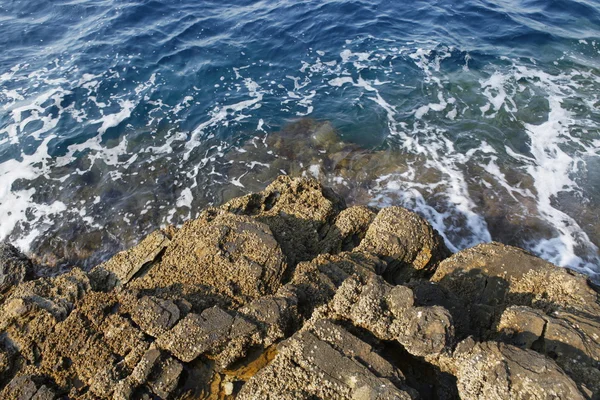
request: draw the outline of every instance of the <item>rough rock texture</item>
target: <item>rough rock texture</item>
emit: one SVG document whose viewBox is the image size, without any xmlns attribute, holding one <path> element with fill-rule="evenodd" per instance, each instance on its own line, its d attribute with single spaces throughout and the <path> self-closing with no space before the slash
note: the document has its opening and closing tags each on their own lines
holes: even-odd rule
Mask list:
<svg viewBox="0 0 600 400">
<path fill-rule="evenodd" d="M 433 229 L 429 223 L 416 214 L 402 207 L 388 207 L 379 212 L 369 227 L 363 240 L 358 247 L 359 251 L 369 252 L 378 256 L 388 263 L 388 269 L 385 274 L 387 279 L 394 283 L 402 283 L 416 276 L 426 276 L 434 271 L 440 261 L 449 255 L 448 251 L 441 236 Z"/>
<path fill-rule="evenodd" d="M 315 398 L 328 399 L 408 399 L 417 397 L 415 391 L 405 386 L 402 373 L 373 350 L 369 345 L 339 326 L 327 320 L 320 319 L 313 324 L 308 324 L 302 330 L 280 345 L 278 354 L 270 365 L 263 369 L 244 386 L 238 397 L 240 399 L 311 399 Z"/>
<path fill-rule="evenodd" d="M 281 177 L 262 192 L 235 199 L 219 208 L 209 208 L 180 228 L 154 232 L 135 247 L 117 255 L 87 273 L 75 268 L 59 276 L 34 279 L 33 264 L 9 245 L 0 252 L 2 288 L 0 292 L 0 399 L 258 399 L 547 399 L 594 399 L 600 397 L 600 306 L 597 289 L 582 276 L 540 260 L 519 249 L 497 244 L 481 245 L 450 256 L 440 236 L 424 219 L 398 206 L 379 210 L 358 206 L 346 208 L 342 199 L 313 180 Z"/>
<path fill-rule="evenodd" d="M 468 339 L 459 345 L 453 356 L 458 389 L 461 399 L 467 400 L 492 399 L 585 399 L 574 383 L 553 361 L 537 353 L 501 343 L 493 342 L 476 343 Z"/>
<path fill-rule="evenodd" d="M 567 269 L 557 267 L 520 249 L 495 243 L 481 245 L 459 252 L 441 263 L 432 279 L 461 299 L 463 306 L 470 318 L 468 333 L 484 339 L 497 339 L 539 352 L 556 361 L 577 383 L 583 392 L 600 394 L 600 297 L 586 277 Z"/>
<path fill-rule="evenodd" d="M 119 253 L 108 261 L 95 267 L 90 274 L 96 289 L 109 290 L 116 286 L 120 286 L 128 283 L 138 273 L 143 272 L 143 268 L 153 263 L 160 254 L 170 244 L 170 239 L 161 231 L 155 231 L 149 235 L 133 248 Z"/>
<path fill-rule="evenodd" d="M 140 289 L 167 288 L 174 285 L 182 286 L 185 294 L 190 297 L 190 301 L 201 301 L 203 291 L 214 292 L 240 303 L 244 303 L 254 298 L 274 293 L 280 285 L 282 275 L 286 269 L 285 257 L 268 226 L 250 217 L 223 212 L 188 222 L 173 236 L 172 242 L 165 251 L 161 260 L 144 275 L 134 280 L 131 286 Z"/>
<path fill-rule="evenodd" d="M 269 226 L 287 257 L 288 264 L 294 265 L 298 262 L 313 259 L 319 252 L 320 242 L 329 229 L 333 220 L 345 206 L 344 200 L 328 188 L 324 188 L 316 180 L 302 179 L 293 179 L 287 176 L 280 176 L 263 191 L 232 200 L 225 204 L 221 208 L 230 212 L 252 216 L 257 220 Z"/>
<path fill-rule="evenodd" d="M 33 271 L 33 266 L 30 260 L 11 244 L 4 243 L 0 243 L 0 294 L 16 284 L 23 282 L 27 278 L 31 278 Z"/>
</svg>

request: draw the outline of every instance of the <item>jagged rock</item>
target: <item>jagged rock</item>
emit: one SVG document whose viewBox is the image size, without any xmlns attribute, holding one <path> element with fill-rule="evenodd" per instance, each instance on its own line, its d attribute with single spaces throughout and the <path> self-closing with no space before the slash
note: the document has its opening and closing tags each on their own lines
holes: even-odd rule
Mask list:
<svg viewBox="0 0 600 400">
<path fill-rule="evenodd" d="M 5 348 L 11 349 L 18 354 L 14 358 L 18 368 L 25 364 L 39 362 L 39 349 L 43 347 L 47 337 L 58 322 L 64 320 L 71 313 L 76 303 L 90 288 L 89 281 L 84 273 L 78 269 L 74 269 L 68 273 L 54 278 L 45 278 L 22 283 L 13 289 L 10 295 L 4 302 L 0 316 L 0 340 Z"/>
<path fill-rule="evenodd" d="M 22 375 L 14 378 L 4 389 L 0 394 L 0 398 L 4 400 L 53 400 L 58 397 L 53 390 L 44 384 L 42 378 L 29 375 Z"/>
<path fill-rule="evenodd" d="M 367 399 L 410 398 L 503 398 L 597 398 L 600 392 L 600 300 L 595 288 L 581 275 L 553 266 L 520 250 L 492 243 L 463 251 L 441 262 L 448 253 L 439 235 L 420 217 L 396 206 L 375 213 L 367 207 L 345 208 L 343 201 L 313 180 L 281 177 L 263 192 L 233 200 L 221 208 L 209 208 L 178 230 L 156 231 L 135 247 L 98 266 L 88 275 L 77 269 L 59 276 L 23 282 L 18 267 L 15 283 L 0 295 L 0 398 L 144 399 L 221 398 L 225 397 L 294 399 L 298 398 Z M 454 348 L 454 342 L 475 334 Z M 424 280 L 437 268 L 431 282 Z"/>
<path fill-rule="evenodd" d="M 175 389 L 179 381 L 183 368 L 182 364 L 168 355 L 168 354 L 152 346 L 144 355 L 128 377 L 118 382 L 115 388 L 113 398 L 123 400 L 138 397 L 133 395 L 144 383 L 156 396 L 166 400 Z"/>
<path fill-rule="evenodd" d="M 573 309 L 598 315 L 600 308 L 599 295 L 588 283 L 588 278 L 565 268 L 561 268 L 532 255 L 521 249 L 496 243 L 489 243 L 480 245 L 458 252 L 441 263 L 431 280 L 437 282 L 460 297 L 464 301 L 478 306 L 471 310 L 476 314 L 477 324 L 487 327 L 508 305 L 525 305 L 544 310 L 549 313 L 559 309 Z"/>
<path fill-rule="evenodd" d="M 350 251 L 357 247 L 365 236 L 368 228 L 376 216 L 376 213 L 370 208 L 363 206 L 353 206 L 340 212 L 333 223 L 329 228 L 324 238 L 321 243 L 321 253 L 329 253 L 336 254 L 342 251 Z"/>
<path fill-rule="evenodd" d="M 257 220 L 268 225 L 280 244 L 290 265 L 294 265 L 298 262 L 313 259 L 319 252 L 320 242 L 329 226 L 338 213 L 346 207 L 343 199 L 329 189 L 322 186 L 315 180 L 301 178 L 293 179 L 287 176 L 280 176 L 263 191 L 234 199 L 225 204 L 221 208 L 230 212 L 252 216 Z"/>
<path fill-rule="evenodd" d="M 218 307 L 214 307 L 206 310 L 200 315 L 192 313 L 189 314 L 182 320 L 170 331 L 158 338 L 157 343 L 158 346 L 167 350 L 179 359 L 185 362 L 191 362 L 203 353 L 208 351 L 214 347 L 222 345 L 225 341 L 229 339 L 229 333 L 234 321 L 233 317 Z"/>
<path fill-rule="evenodd" d="M 152 263 L 170 243 L 169 237 L 158 229 L 147 236 L 136 246 L 128 250 L 118 253 L 108 261 L 95 267 L 90 274 L 90 278 L 94 286 L 95 290 L 109 290 L 116 286 L 126 285 L 135 276 L 143 271 L 144 267 Z"/>
<path fill-rule="evenodd" d="M 28 258 L 12 245 L 7 243 L 0 243 L 0 294 L 11 287 L 16 285 L 33 276 L 33 264 Z"/>
<path fill-rule="evenodd" d="M 414 300 L 416 306 L 430 307 L 431 306 L 440 306 L 449 311 L 452 316 L 453 324 L 457 340 L 461 340 L 465 338 L 470 334 L 469 321 L 469 316 L 465 311 L 465 307 L 459 298 L 452 292 L 435 282 L 423 281 L 413 281 L 406 284 L 413 292 Z"/>
<path fill-rule="evenodd" d="M 578 384 L 582 392 L 600 394 L 600 318 L 591 318 L 562 311 L 558 311 L 549 316 L 542 311 L 523 306 L 513 306 L 506 309 L 503 313 L 497 329 L 501 334 L 501 339 L 506 342 L 524 348 L 532 349 L 550 357 Z"/>
<path fill-rule="evenodd" d="M 363 240 L 357 248 L 357 250 L 374 254 L 387 262 L 388 266 L 384 276 L 392 283 L 403 283 L 414 277 L 422 277 L 432 273 L 442 259 L 446 258 L 449 254 L 442 237 L 431 226 L 428 222 L 416 214 L 401 207 L 388 207 L 379 212 L 369 227 Z"/>
<path fill-rule="evenodd" d="M 514 346 L 493 342 L 475 343 L 471 338 L 459 344 L 453 358 L 458 389 L 461 399 L 467 400 L 492 399 L 563 399 L 568 400 L 584 399 L 583 395 L 579 392 L 575 383 L 557 366 L 555 362 L 533 351 L 520 349 Z"/>
<path fill-rule="evenodd" d="M 286 268 L 283 254 L 269 227 L 247 216 L 221 212 L 192 221 L 187 222 L 175 235 L 159 263 L 151 268 L 146 275 L 131 282 L 131 287 L 141 289 L 165 288 L 172 286 L 182 286 L 193 295 L 188 299 L 194 303 L 194 292 L 200 298 L 207 288 L 238 302 L 244 303 L 254 298 L 274 293 L 280 285 L 281 277 Z"/>
<path fill-rule="evenodd" d="M 132 320 L 139 325 L 140 329 L 150 336 L 157 337 L 165 333 L 174 326 L 180 317 L 180 310 L 174 302 L 169 300 L 165 300 L 151 296 L 143 296 L 133 308 L 131 312 Z"/>
<path fill-rule="evenodd" d="M 168 351 L 180 360 L 187 362 L 191 362 L 203 354 L 209 354 L 213 358 L 218 360 L 221 367 L 225 367 L 246 354 L 247 347 L 257 341 L 257 327 L 239 314 L 233 316 L 218 307 L 213 307 L 198 314 L 190 313 L 171 330 L 157 339 L 156 345 Z"/>
<path fill-rule="evenodd" d="M 305 317 L 309 317 L 315 307 L 326 303 L 332 299 L 339 286 L 350 276 L 354 274 L 364 277 L 380 273 L 385 269 L 385 265 L 375 256 L 359 252 L 346 252 L 336 255 L 320 255 L 311 261 L 298 264 L 291 282 L 286 286 L 298 296 L 301 311 Z"/>
<path fill-rule="evenodd" d="M 448 348 L 453 342 L 454 334 L 451 317 L 448 311 L 439 306 L 425 307 L 413 307 L 413 297 L 412 290 L 407 287 L 403 288 L 391 286 L 380 277 L 374 275 L 362 281 L 356 276 L 348 278 L 340 287 L 328 307 L 320 312 L 330 318 L 350 321 L 355 325 L 371 332 L 377 337 L 383 340 L 396 340 L 411 354 L 415 356 L 435 356 Z"/>
<path fill-rule="evenodd" d="M 327 320 L 319 320 L 307 326 L 279 346 L 278 353 L 273 362 L 264 368 L 244 385 L 237 399 L 311 399 L 316 398 L 339 399 L 410 399 L 416 397 L 416 392 L 405 385 L 403 374 L 379 355 L 369 345 L 339 326 Z"/>
<path fill-rule="evenodd" d="M 298 300 L 294 295 L 282 296 L 275 295 L 254 300 L 237 311 L 242 314 L 248 319 L 256 323 L 262 331 L 260 338 L 260 344 L 264 349 L 279 340 L 286 337 L 297 328 L 300 318 L 298 314 L 297 305 Z"/>
</svg>

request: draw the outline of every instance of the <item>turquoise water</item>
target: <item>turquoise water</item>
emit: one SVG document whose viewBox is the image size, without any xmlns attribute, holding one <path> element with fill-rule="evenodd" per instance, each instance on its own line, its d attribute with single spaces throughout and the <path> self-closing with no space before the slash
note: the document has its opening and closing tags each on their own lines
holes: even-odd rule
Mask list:
<svg viewBox="0 0 600 400">
<path fill-rule="evenodd" d="M 196 216 L 201 208 L 263 187 L 280 173 L 318 177 L 355 203 L 378 205 L 401 204 L 422 214 L 440 231 L 453 251 L 492 239 L 522 246 L 551 261 L 593 275 L 600 271 L 600 158 L 600 4 L 590 1 L 418 1 L 407 4 L 383 1 L 263 2 L 85 1 L 3 2 L 0 10 L 0 239 L 9 240 L 47 264 L 89 266 L 134 243 L 155 228 Z"/>
</svg>

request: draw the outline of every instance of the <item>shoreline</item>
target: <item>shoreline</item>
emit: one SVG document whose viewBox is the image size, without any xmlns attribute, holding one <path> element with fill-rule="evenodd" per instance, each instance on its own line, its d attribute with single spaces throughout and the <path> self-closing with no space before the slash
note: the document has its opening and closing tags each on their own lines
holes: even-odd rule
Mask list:
<svg viewBox="0 0 600 400">
<path fill-rule="evenodd" d="M 120 253 L 86 273 L 77 268 L 57 276 L 36 278 L 33 263 L 9 245 L 1 248 L 0 395 L 3 399 L 112 398 L 218 399 L 287 398 L 385 399 L 392 398 L 535 398 L 592 399 L 600 394 L 600 299 L 598 289 L 586 276 L 554 265 L 520 249 L 498 243 L 483 244 L 451 254 L 438 232 L 423 218 L 401 207 L 347 206 L 343 198 L 314 179 L 279 177 L 263 191 L 233 199 L 218 208 L 207 207 L 197 219 L 151 233 L 135 247 Z"/>
</svg>

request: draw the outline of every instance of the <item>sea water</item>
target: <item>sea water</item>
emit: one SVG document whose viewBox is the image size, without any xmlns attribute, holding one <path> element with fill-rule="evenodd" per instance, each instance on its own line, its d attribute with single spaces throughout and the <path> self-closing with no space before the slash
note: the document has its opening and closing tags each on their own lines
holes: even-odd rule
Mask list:
<svg viewBox="0 0 600 400">
<path fill-rule="evenodd" d="M 230 198 L 263 188 L 279 174 L 316 177 L 345 196 L 350 204 L 401 205 L 424 215 L 441 234 L 452 251 L 493 240 L 521 246 L 550 261 L 594 276 L 600 274 L 600 3 L 586 0 L 310 1 L 209 1 L 41 0 L 0 2 L 0 240 L 11 242 L 44 263 L 88 268 L 161 226 L 182 223 L 208 205 L 217 205 Z"/>
</svg>

